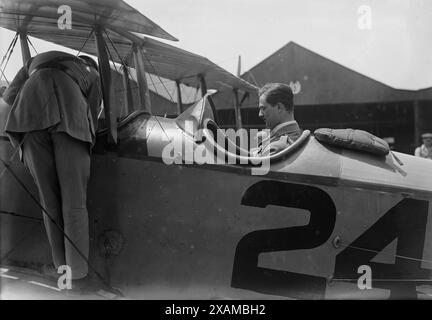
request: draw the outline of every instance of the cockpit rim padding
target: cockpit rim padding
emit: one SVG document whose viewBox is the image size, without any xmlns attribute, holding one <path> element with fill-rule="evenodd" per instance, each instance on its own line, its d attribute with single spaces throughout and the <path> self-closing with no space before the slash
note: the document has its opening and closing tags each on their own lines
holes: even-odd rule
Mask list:
<svg viewBox="0 0 432 320">
<path fill-rule="evenodd" d="M 143 114 L 151 115 L 150 114 L 148 111 L 144 110 L 137 110 L 127 115 L 120 119 L 117 123 L 117 129 L 120 129 L 134 120 L 139 116 Z M 105 134 L 108 130 L 108 128 L 102 128 L 98 130 L 97 129 L 97 134 L 100 135 Z"/>
<path fill-rule="evenodd" d="M 243 156 L 235 154 L 229 151 L 222 147 L 214 141 L 213 137 L 209 133 L 208 124 L 211 120 L 214 124 L 214 121 L 210 119 L 206 119 L 204 123 L 204 128 L 208 130 L 203 130 L 203 134 L 208 142 L 209 141 L 214 150 L 216 149 L 219 155 L 228 156 L 228 160 L 233 159 L 235 160 L 235 163 L 262 163 L 263 160 L 268 160 L 271 162 L 275 162 L 280 160 L 292 153 L 306 141 L 311 134 L 310 130 L 304 130 L 303 132 L 297 140 L 286 148 L 272 155 L 259 157 L 255 156 Z"/>
</svg>

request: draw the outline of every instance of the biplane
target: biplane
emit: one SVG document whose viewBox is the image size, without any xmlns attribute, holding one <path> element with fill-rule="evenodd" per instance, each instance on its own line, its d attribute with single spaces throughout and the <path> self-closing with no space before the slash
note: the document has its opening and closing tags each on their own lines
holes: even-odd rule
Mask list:
<svg viewBox="0 0 432 320">
<path fill-rule="evenodd" d="M 147 36 L 177 40 L 150 20 L 121 0 L 66 0 L 61 3 L 71 7 L 73 14 L 73 28 L 60 30 L 57 25 L 59 2 L 48 0 L 0 0 L 0 26 L 16 32 L 14 42 L 20 39 L 23 61 L 30 57 L 28 36 L 45 40 L 82 52 L 98 56 L 104 100 L 104 116 L 93 155 L 88 200 L 91 243 L 89 265 L 104 281 L 130 299 L 267 299 L 288 298 L 311 299 L 346 299 L 427 298 L 432 279 L 432 166 L 430 161 L 397 152 L 380 155 L 324 143 L 307 130 L 287 149 L 266 158 L 270 168 L 265 175 L 252 174 L 260 159 L 235 147 L 236 142 L 226 138 L 222 144 L 214 138 L 219 130 L 217 114 L 209 89 L 233 92 L 236 114 L 239 119 L 241 102 L 250 94 L 256 94 L 256 88 L 204 58 Z M 36 187 L 5 137 L 1 142 L 0 189 L 0 246 L 3 291 L 15 275 L 38 274 L 39 266 L 50 262 L 50 253 L 39 208 L 35 200 Z M 146 73 L 201 90 L 202 99 L 184 111 L 180 93 L 178 98 L 179 116 L 173 119 L 151 115 L 158 108 L 150 99 Z M 172 164 L 167 165 L 163 155 L 167 145 L 178 138 L 186 146 L 207 151 L 213 163 L 188 162 L 183 148 L 173 156 Z M 124 107 L 114 105 L 110 99 L 110 62 L 123 66 L 124 82 Z M 130 74 L 135 74 L 138 96 L 134 101 L 130 88 Z"/>
</svg>

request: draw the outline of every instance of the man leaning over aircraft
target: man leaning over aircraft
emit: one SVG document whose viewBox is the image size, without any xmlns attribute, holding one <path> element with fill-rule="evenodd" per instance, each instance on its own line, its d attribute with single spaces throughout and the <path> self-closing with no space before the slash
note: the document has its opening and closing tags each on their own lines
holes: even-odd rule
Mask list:
<svg viewBox="0 0 432 320">
<path fill-rule="evenodd" d="M 270 155 L 278 152 L 286 148 L 299 138 L 301 131 L 294 117 L 294 112 L 293 93 L 290 86 L 280 83 L 268 83 L 260 89 L 258 93 L 259 97 L 259 117 L 265 122 L 266 128 L 270 129 L 270 136 L 264 137 L 258 148 L 253 153 L 258 156 Z"/>
<path fill-rule="evenodd" d="M 90 57 L 79 57 L 59 51 L 49 51 L 33 57 L 19 71 L 3 96 L 4 101 L 12 106 L 6 124 L 5 129 L 14 147 L 21 147 L 23 161 L 33 177 L 38 188 L 41 204 L 58 225 L 62 227 L 65 233 L 75 244 L 87 259 L 89 251 L 89 237 L 88 214 L 86 205 L 87 185 L 90 174 L 90 152 L 95 140 L 98 110 L 101 100 L 97 64 Z M 84 279 L 84 284 L 88 273 L 88 264 L 44 212 L 43 216 L 54 263 L 56 269 L 63 265 L 68 265 L 72 272 L 72 285 L 77 284 L 77 279 Z M 51 274 L 56 272 L 52 269 Z"/>
</svg>

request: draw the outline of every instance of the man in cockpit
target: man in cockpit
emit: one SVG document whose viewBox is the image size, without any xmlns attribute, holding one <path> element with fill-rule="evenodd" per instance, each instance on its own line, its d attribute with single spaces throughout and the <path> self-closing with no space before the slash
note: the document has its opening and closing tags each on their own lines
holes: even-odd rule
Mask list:
<svg viewBox="0 0 432 320">
<path fill-rule="evenodd" d="M 88 263 L 83 257 L 88 258 L 89 248 L 89 235 L 88 214 L 86 205 L 87 185 L 90 174 L 91 148 L 95 141 L 98 110 L 101 100 L 97 63 L 88 57 L 78 57 L 64 52 L 48 51 L 37 55 L 29 59 L 25 65 L 17 74 L 3 96 L 4 101 L 12 106 L 6 123 L 5 130 L 14 146 L 21 149 L 23 162 L 30 172 L 38 188 L 40 201 L 45 210 L 43 216 L 55 268 L 50 275 L 54 275 L 60 266 L 67 265 L 72 269 L 72 284 L 88 275 Z M 50 271 L 47 267 L 46 274 Z"/>
<path fill-rule="evenodd" d="M 293 93 L 290 86 L 280 83 L 268 83 L 259 90 L 259 116 L 265 123 L 267 129 L 270 129 L 270 135 L 263 137 L 258 149 L 253 152 L 259 156 L 274 154 L 286 148 L 299 138 L 301 131 L 294 117 L 294 112 Z"/>
</svg>

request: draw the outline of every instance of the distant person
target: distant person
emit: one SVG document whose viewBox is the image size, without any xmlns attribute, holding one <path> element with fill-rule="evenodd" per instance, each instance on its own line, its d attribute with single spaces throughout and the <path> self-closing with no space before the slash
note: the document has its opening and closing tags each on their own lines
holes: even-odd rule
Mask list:
<svg viewBox="0 0 432 320">
<path fill-rule="evenodd" d="M 424 133 L 422 136 L 423 144 L 415 149 L 415 156 L 430 159 L 432 160 L 432 133 Z"/>
<path fill-rule="evenodd" d="M 258 148 L 252 151 L 254 154 L 260 156 L 274 154 L 284 149 L 296 141 L 301 134 L 301 130 L 298 125 L 294 117 L 294 110 L 293 93 L 291 87 L 285 84 L 279 83 L 268 83 L 260 89 L 258 93 L 259 97 L 259 117 L 265 122 L 266 128 L 270 129 L 270 135 L 266 137 L 261 135 L 257 138 L 262 140 Z"/>
<path fill-rule="evenodd" d="M 89 57 L 80 58 L 70 54 L 58 51 L 51 51 L 35 55 L 19 71 L 5 92 L 3 98 L 5 102 L 12 106 L 4 129 L 14 147 L 21 146 L 23 161 L 30 172 L 38 188 L 41 204 L 79 249 L 84 256 L 88 259 L 89 247 L 89 228 L 87 206 L 87 185 L 90 174 L 90 152 L 95 140 L 97 124 L 97 114 L 101 99 L 97 64 Z M 55 271 L 47 267 L 44 271 L 53 276 L 61 265 L 68 265 L 72 271 L 72 286 L 75 280 L 85 278 L 89 272 L 87 263 L 44 212 L 43 214 L 44 222 L 52 254 Z"/>
</svg>

